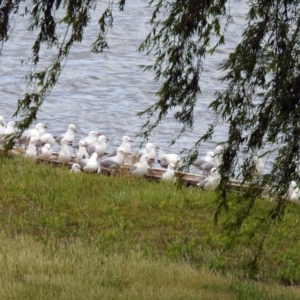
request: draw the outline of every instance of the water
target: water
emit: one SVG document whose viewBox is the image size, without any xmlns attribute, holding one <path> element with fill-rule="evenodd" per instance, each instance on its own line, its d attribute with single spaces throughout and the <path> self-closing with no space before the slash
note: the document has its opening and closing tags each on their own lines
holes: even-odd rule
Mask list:
<svg viewBox="0 0 300 300">
<path fill-rule="evenodd" d="M 159 87 L 159 82 L 154 82 L 152 72 L 142 72 L 138 65 L 151 63 L 152 58 L 136 51 L 151 27 L 148 23 L 151 16 L 151 9 L 147 8 L 148 1 L 140 0 L 126 2 L 125 12 L 119 12 L 116 4 L 114 12 L 114 26 L 109 32 L 108 37 L 109 49 L 102 54 L 95 54 L 90 51 L 91 44 L 96 37 L 97 31 L 97 21 L 95 17 L 86 31 L 83 42 L 73 47 L 64 70 L 56 86 L 46 100 L 38 114 L 37 122 L 46 122 L 50 125 L 48 131 L 54 135 L 65 132 L 68 124 L 73 123 L 79 128 L 77 138 L 85 137 L 90 130 L 97 130 L 111 139 L 111 147 L 121 144 L 122 135 L 127 135 L 135 139 L 133 149 L 138 147 L 141 141 L 134 137 L 147 119 L 139 118 L 135 115 L 157 101 L 155 94 Z M 201 135 L 206 132 L 207 125 L 214 120 L 215 116 L 207 107 L 214 98 L 214 93 L 224 88 L 217 79 L 223 74 L 217 69 L 240 40 L 240 35 L 245 24 L 245 14 L 247 10 L 247 4 L 241 1 L 230 1 L 230 10 L 234 20 L 226 35 L 226 45 L 217 50 L 217 54 L 207 59 L 201 81 L 201 87 L 202 93 L 198 98 L 195 114 L 194 128 L 183 135 L 174 145 L 170 146 L 170 142 L 178 133 L 181 127 L 173 120 L 171 115 L 167 116 L 159 127 L 153 131 L 150 141 L 158 145 L 167 152 L 179 153 L 182 149 L 191 148 Z M 28 20 L 16 16 L 9 41 L 5 43 L 0 60 L 1 68 L 0 115 L 4 116 L 6 123 L 10 120 L 16 109 L 17 99 L 22 98 L 26 90 L 26 82 L 23 78 L 31 70 L 29 65 L 21 65 L 20 61 L 29 57 L 34 38 L 33 34 L 26 31 Z M 217 126 L 212 140 L 202 145 L 200 151 L 204 155 L 208 150 L 213 150 L 217 143 L 225 139 L 227 134 L 227 125 Z M 43 49 L 41 63 L 52 57 L 53 53 L 47 49 Z"/>
</svg>

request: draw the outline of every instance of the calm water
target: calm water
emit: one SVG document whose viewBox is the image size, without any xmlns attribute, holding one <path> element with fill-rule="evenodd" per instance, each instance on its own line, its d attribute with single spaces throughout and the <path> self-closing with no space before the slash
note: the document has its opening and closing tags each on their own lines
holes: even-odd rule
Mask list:
<svg viewBox="0 0 300 300">
<path fill-rule="evenodd" d="M 50 123 L 49 132 L 55 135 L 65 132 L 68 124 L 73 123 L 78 127 L 78 138 L 86 136 L 90 130 L 97 130 L 111 139 L 111 147 L 121 144 L 122 135 L 128 135 L 135 140 L 133 149 L 138 147 L 140 140 L 134 139 L 145 119 L 137 118 L 136 114 L 156 101 L 155 93 L 159 86 L 159 82 L 153 82 L 153 73 L 143 72 L 138 66 L 142 64 L 149 64 L 152 58 L 136 51 L 150 29 L 148 22 L 152 12 L 147 6 L 148 1 L 140 0 L 126 2 L 125 12 L 119 12 L 115 5 L 114 27 L 109 31 L 108 37 L 109 49 L 102 54 L 94 54 L 90 52 L 90 46 L 97 34 L 97 14 L 102 11 L 102 7 L 98 8 L 81 44 L 76 45 L 72 50 L 64 70 L 56 86 L 40 110 L 37 121 Z M 153 132 L 150 140 L 159 146 L 167 152 L 171 151 L 177 153 L 186 148 L 192 147 L 197 140 L 206 130 L 208 124 L 214 119 L 214 114 L 206 108 L 214 98 L 214 93 L 223 88 L 217 79 L 222 75 L 218 68 L 240 39 L 240 35 L 245 23 L 246 4 L 241 1 L 230 1 L 230 10 L 234 20 L 227 33 L 226 45 L 219 49 L 214 57 L 208 57 L 205 63 L 205 69 L 202 75 L 201 84 L 202 93 L 198 98 L 197 106 L 195 110 L 195 121 L 193 130 L 185 133 L 171 148 L 168 144 L 179 131 L 180 126 L 173 121 L 172 116 L 167 116 L 158 129 Z M 0 96 L 0 115 L 4 116 L 6 122 L 10 120 L 16 109 L 17 100 L 23 97 L 26 90 L 26 82 L 23 78 L 31 70 L 29 65 L 21 65 L 21 61 L 30 56 L 34 38 L 33 34 L 26 31 L 29 21 L 20 17 L 14 17 L 14 25 L 11 31 L 10 39 L 4 46 L 0 60 L 1 83 Z M 208 151 L 213 149 L 217 143 L 225 139 L 227 127 L 223 125 L 218 127 L 212 141 L 202 145 L 200 151 L 204 154 Z M 52 57 L 53 53 L 46 49 L 42 50 L 41 63 Z"/>
</svg>

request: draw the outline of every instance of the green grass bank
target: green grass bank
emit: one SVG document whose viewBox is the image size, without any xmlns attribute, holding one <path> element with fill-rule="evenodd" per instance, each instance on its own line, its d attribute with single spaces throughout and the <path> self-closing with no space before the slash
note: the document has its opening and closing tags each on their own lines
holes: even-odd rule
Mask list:
<svg viewBox="0 0 300 300">
<path fill-rule="evenodd" d="M 0 157 L 0 213 L 1 234 L 0 239 L 1 299 L 279 299 L 300 299 L 300 268 L 299 219 L 300 207 L 292 203 L 287 203 L 283 220 L 271 228 L 267 236 L 259 224 L 274 203 L 263 200 L 257 201 L 252 215 L 243 226 L 235 244 L 230 245 L 228 237 L 222 234 L 223 221 L 232 217 L 231 212 L 222 215 L 218 225 L 214 224 L 213 219 L 216 208 L 216 195 L 212 192 L 203 192 L 194 187 L 177 189 L 173 184 L 150 182 L 145 179 L 138 180 L 126 174 L 113 176 L 80 174 L 70 174 L 66 168 L 34 163 L 21 157 Z M 247 267 L 262 238 L 265 242 L 257 273 L 250 276 Z"/>
</svg>

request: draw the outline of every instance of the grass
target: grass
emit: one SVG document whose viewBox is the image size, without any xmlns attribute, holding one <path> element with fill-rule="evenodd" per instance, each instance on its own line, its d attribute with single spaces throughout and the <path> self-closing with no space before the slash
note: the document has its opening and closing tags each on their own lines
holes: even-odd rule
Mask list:
<svg viewBox="0 0 300 300">
<path fill-rule="evenodd" d="M 172 184 L 152 182 L 142 179 L 138 180 L 126 174 L 114 176 L 79 174 L 70 174 L 66 168 L 34 163 L 21 157 L 6 158 L 0 156 L 0 213 L 0 222 L 2 230 L 0 237 L 0 299 L 214 299 L 300 299 L 300 292 L 296 287 L 300 282 L 300 245 L 298 241 L 299 225 L 299 206 L 288 202 L 284 219 L 270 230 L 267 237 L 258 225 L 268 209 L 272 208 L 273 203 L 261 200 L 256 203 L 253 215 L 243 226 L 236 244 L 231 244 L 231 240 L 222 234 L 222 222 L 231 217 L 230 213 L 222 216 L 220 224 L 214 225 L 213 218 L 216 207 L 216 195 L 212 192 L 201 192 L 196 187 L 176 189 Z M 257 274 L 250 278 L 247 267 L 262 238 L 266 239 Z"/>
<path fill-rule="evenodd" d="M 52 240 L 45 243 L 40 242 L 31 237 L 20 236 L 13 239 L 1 235 L 0 286 L 0 299 L 7 299 L 146 299 L 210 299 L 214 300 L 251 299 L 296 299 L 300 292 L 293 288 L 284 288 L 274 285 L 264 286 L 249 282 L 243 283 L 226 276 L 219 276 L 207 270 L 197 270 L 188 264 L 180 262 L 170 262 L 163 259 L 154 259 L 146 258 L 140 253 L 132 251 L 126 254 L 113 253 L 109 255 L 104 254 L 98 247 L 89 246 L 78 239 L 68 243 L 63 243 Z"/>
</svg>

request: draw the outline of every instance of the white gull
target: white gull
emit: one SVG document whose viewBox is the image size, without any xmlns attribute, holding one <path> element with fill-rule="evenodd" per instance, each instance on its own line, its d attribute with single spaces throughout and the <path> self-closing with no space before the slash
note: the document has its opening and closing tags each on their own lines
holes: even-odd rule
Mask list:
<svg viewBox="0 0 300 300">
<path fill-rule="evenodd" d="M 29 142 L 28 147 L 25 152 L 25 157 L 29 158 L 35 161 L 37 158 L 37 150 L 35 145 L 36 137 L 32 136 L 34 137 L 31 137 Z"/>
<path fill-rule="evenodd" d="M 141 177 L 145 175 L 146 175 L 149 166 L 148 165 L 148 159 L 149 159 L 146 154 L 145 154 L 141 156 L 140 161 L 132 165 L 132 166 L 129 170 L 130 173 L 136 177 Z"/>
<path fill-rule="evenodd" d="M 139 152 L 134 154 L 135 155 L 139 156 L 139 159 L 142 155 L 146 154 L 148 158 L 148 165 L 151 166 L 152 166 L 153 163 L 155 163 L 156 157 L 156 150 L 160 148 L 154 144 L 150 142 L 148 142 L 145 147 L 145 148 L 140 151 Z"/>
<path fill-rule="evenodd" d="M 203 180 L 196 184 L 203 190 L 214 190 L 218 185 L 220 181 L 220 176 L 217 168 L 215 167 L 211 169 L 211 174 Z"/>
<path fill-rule="evenodd" d="M 5 128 L 5 124 L 3 116 L 0 116 L 0 137 L 2 133 L 3 135 Z"/>
<path fill-rule="evenodd" d="M 79 143 L 79 148 L 75 156 L 75 162 L 79 164 L 81 164 L 81 160 L 84 159 L 88 159 L 90 156 L 87 151 L 85 142 L 82 140 L 80 140 Z"/>
<path fill-rule="evenodd" d="M 180 156 L 174 153 L 168 153 L 168 154 L 164 152 L 164 151 L 160 149 L 159 152 L 159 156 L 158 161 L 161 167 L 166 168 L 167 168 L 170 163 L 173 163 L 175 167 L 177 166 L 180 160 Z"/>
<path fill-rule="evenodd" d="M 175 165 L 172 163 L 171 162 L 168 166 L 166 171 L 162 174 L 161 179 L 163 181 L 170 181 L 174 182 L 176 181 L 175 174 Z"/>
<path fill-rule="evenodd" d="M 55 140 L 59 145 L 61 144 L 61 140 L 64 138 L 65 138 L 71 143 L 73 143 L 75 137 L 76 127 L 74 124 L 69 124 L 68 127 L 67 131 L 64 133 L 56 137 L 55 136 Z"/>
<path fill-rule="evenodd" d="M 258 176 L 262 176 L 264 167 L 264 164 L 261 158 L 258 158 L 256 155 L 253 159 L 255 167 L 255 172 L 254 170 L 253 176 L 260 177 Z"/>
<path fill-rule="evenodd" d="M 29 129 L 24 131 L 21 135 L 17 142 L 18 144 L 28 146 L 29 143 L 32 136 L 36 141 L 37 141 L 39 137 L 45 133 L 45 128 L 47 128 L 47 126 L 46 125 L 42 123 L 38 123 L 35 127 L 36 128 Z"/>
<path fill-rule="evenodd" d="M 47 160 L 51 157 L 52 153 L 52 149 L 50 144 L 46 143 L 46 144 L 43 145 L 45 146 L 40 147 L 37 151 L 38 158 L 43 160 Z"/>
<path fill-rule="evenodd" d="M 109 157 L 104 157 L 101 161 L 100 159 L 101 166 L 108 168 L 119 168 L 122 164 L 123 166 L 125 158 L 125 154 L 122 148 L 117 150 L 117 155 Z"/>
<path fill-rule="evenodd" d="M 88 145 L 87 147 L 87 151 L 89 154 L 90 155 L 94 152 L 96 152 L 98 156 L 98 158 L 102 158 L 102 156 L 106 153 L 107 149 L 107 145 L 106 141 L 109 140 L 105 135 L 100 135 L 96 144 L 94 145 Z"/>
<path fill-rule="evenodd" d="M 116 155 L 118 149 L 122 149 L 124 153 L 125 156 L 128 156 L 131 152 L 131 142 L 133 142 L 130 138 L 129 136 L 123 136 L 121 145 L 115 150 L 107 155 L 107 157 L 114 156 Z"/>
<path fill-rule="evenodd" d="M 100 162 L 97 161 L 98 156 L 97 153 L 94 152 L 91 157 L 86 159 L 82 159 L 80 162 L 80 165 L 83 171 L 87 173 L 100 173 L 101 171 L 101 166 Z"/>
<path fill-rule="evenodd" d="M 9 121 L 4 131 L 0 136 L 0 145 L 1 145 L 5 144 L 7 140 L 11 138 L 11 137 L 15 132 L 15 122 L 13 121 Z"/>
<path fill-rule="evenodd" d="M 101 135 L 99 132 L 93 130 L 89 132 L 87 137 L 86 137 L 80 140 L 84 141 L 86 146 L 92 146 L 96 144 L 97 144 L 98 137 Z M 74 148 L 78 148 L 78 143 L 74 143 L 73 146 Z"/>
<path fill-rule="evenodd" d="M 45 133 L 43 134 L 37 139 L 36 144 L 37 147 L 41 147 L 45 145 L 45 144 L 49 144 L 52 148 L 53 144 L 54 146 L 55 140 L 52 134 L 49 133 Z"/>
<path fill-rule="evenodd" d="M 77 173 L 82 172 L 81 167 L 78 163 L 73 163 L 71 169 L 68 171 L 71 173 Z"/>
<path fill-rule="evenodd" d="M 70 143 L 71 142 L 66 139 L 67 138 L 63 138 L 60 143 L 60 149 L 58 157 L 58 162 L 60 162 L 62 164 L 68 164 L 68 163 L 71 159 L 71 153 L 68 146 Z"/>
</svg>

